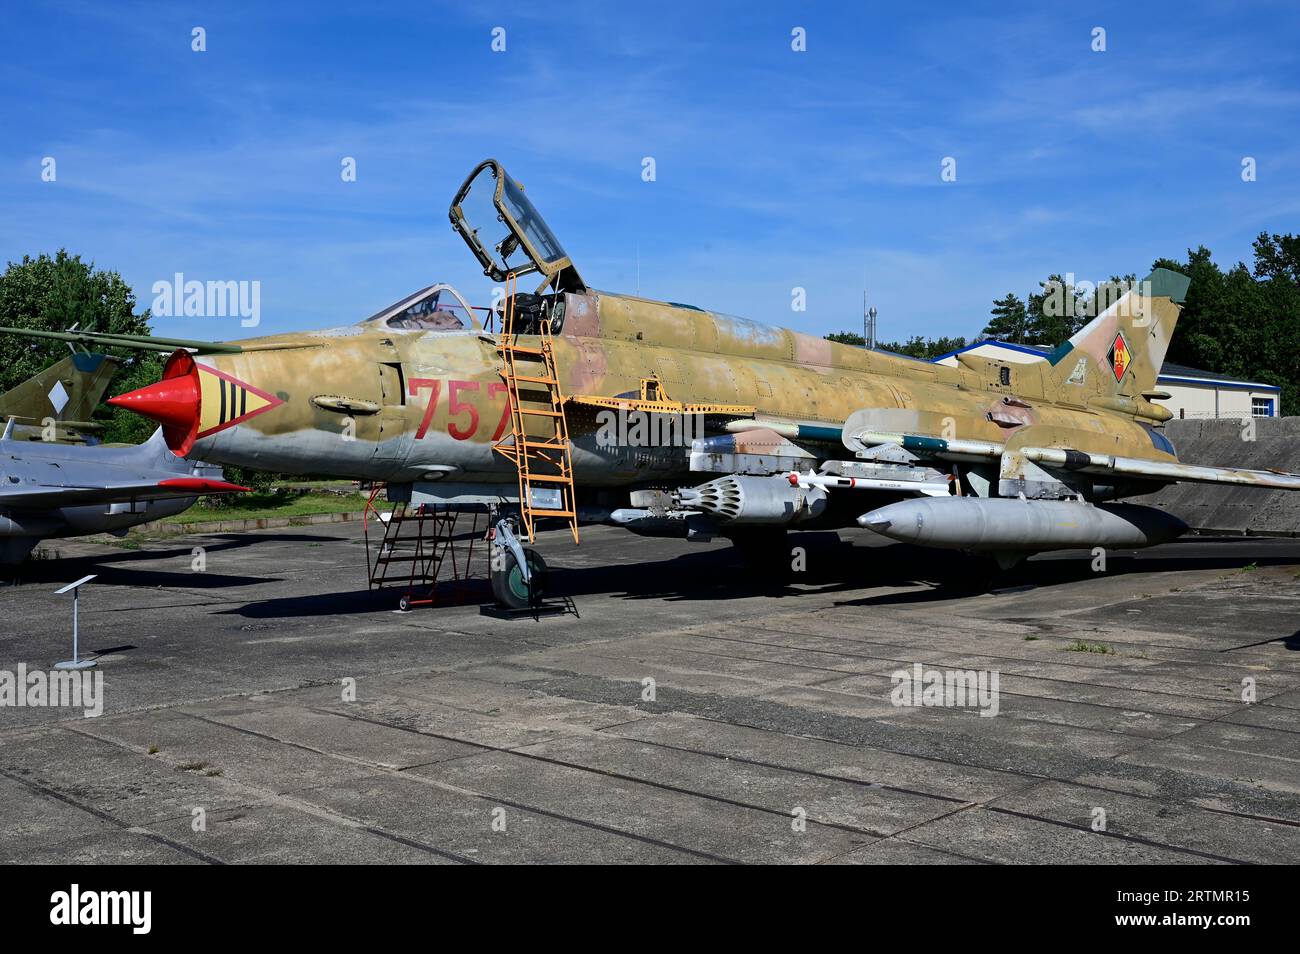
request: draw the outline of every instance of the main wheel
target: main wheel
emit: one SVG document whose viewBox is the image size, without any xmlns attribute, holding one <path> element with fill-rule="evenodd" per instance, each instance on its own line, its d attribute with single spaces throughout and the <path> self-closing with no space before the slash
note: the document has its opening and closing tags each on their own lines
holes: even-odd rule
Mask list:
<svg viewBox="0 0 1300 954">
<path fill-rule="evenodd" d="M 515 554 L 509 548 L 503 548 L 499 555 L 500 568 L 494 568 L 491 573 L 492 590 L 498 604 L 509 609 L 523 609 L 540 603 L 545 593 L 548 571 L 544 558 L 534 549 L 525 545 L 523 549 L 527 560 L 531 581 L 525 582 Z"/>
</svg>

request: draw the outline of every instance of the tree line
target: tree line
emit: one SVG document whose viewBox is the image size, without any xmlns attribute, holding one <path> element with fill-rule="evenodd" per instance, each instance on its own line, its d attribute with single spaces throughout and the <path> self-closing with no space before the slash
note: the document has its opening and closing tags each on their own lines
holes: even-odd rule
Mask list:
<svg viewBox="0 0 1300 954">
<path fill-rule="evenodd" d="M 1253 243 L 1253 262 L 1220 267 L 1205 246 L 1188 250 L 1185 259 L 1158 258 L 1151 268 L 1168 267 L 1192 278 L 1187 298 L 1167 355 L 1170 362 L 1281 387 L 1283 414 L 1300 414 L 1300 235 L 1260 233 Z M 1053 347 L 1069 338 L 1101 311 L 1135 276 L 1114 276 L 1094 287 L 1054 273 L 1023 299 L 1013 291 L 994 301 L 985 327 L 975 338 L 914 336 L 906 340 L 878 344 L 878 349 L 930 360 L 987 338 L 1019 344 Z M 864 336 L 851 331 L 826 335 L 829 340 L 861 346 Z"/>
<path fill-rule="evenodd" d="M 51 331 L 81 330 L 133 335 L 150 335 L 150 310 L 137 311 L 137 300 L 129 284 L 115 270 L 101 269 L 62 249 L 54 255 L 24 256 L 21 262 L 10 262 L 0 277 L 0 325 Z M 8 390 L 68 354 L 68 344 L 59 341 L 0 334 L 0 393 Z M 97 349 L 120 359 L 107 393 L 114 396 L 158 381 L 167 355 L 120 348 Z M 158 425 L 137 414 L 101 403 L 95 411 L 94 420 L 104 426 L 101 438 L 104 443 L 143 443 Z M 226 466 L 226 478 L 258 490 L 268 490 L 276 475 Z"/>
<path fill-rule="evenodd" d="M 149 310 L 136 311 L 137 300 L 129 284 L 115 271 L 99 269 L 62 249 L 53 256 L 24 257 L 21 262 L 10 262 L 0 278 L 0 325 L 48 331 L 84 330 L 131 335 L 149 335 Z M 10 389 L 68 354 L 68 345 L 59 341 L 0 335 L 0 392 Z M 116 394 L 150 384 L 160 377 L 164 355 L 119 349 L 104 349 L 120 361 L 107 393 Z M 157 425 L 135 414 L 101 404 L 94 418 L 105 426 L 104 442 L 137 443 L 147 439 Z"/>
</svg>

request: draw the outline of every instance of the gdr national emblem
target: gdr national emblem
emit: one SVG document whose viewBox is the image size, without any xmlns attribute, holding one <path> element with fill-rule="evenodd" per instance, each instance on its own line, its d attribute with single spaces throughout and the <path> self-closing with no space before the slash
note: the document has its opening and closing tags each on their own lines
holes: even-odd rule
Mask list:
<svg viewBox="0 0 1300 954">
<path fill-rule="evenodd" d="M 1109 357 L 1116 381 L 1121 381 L 1131 361 L 1131 354 L 1125 338 L 1122 332 L 1118 332 L 1110 350 Z"/>
</svg>

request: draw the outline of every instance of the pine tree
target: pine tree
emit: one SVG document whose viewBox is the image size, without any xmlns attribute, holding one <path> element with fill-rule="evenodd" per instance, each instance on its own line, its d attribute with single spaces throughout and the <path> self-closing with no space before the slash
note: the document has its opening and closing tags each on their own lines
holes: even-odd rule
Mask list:
<svg viewBox="0 0 1300 954">
<path fill-rule="evenodd" d="M 1004 298 L 995 301 L 990 312 L 992 316 L 980 336 L 1011 342 L 1024 344 L 1027 314 L 1025 302 L 1012 292 L 1008 292 Z"/>
<path fill-rule="evenodd" d="M 1067 340 L 1081 325 L 1074 288 L 1059 274 L 1053 274 L 1046 281 L 1040 282 L 1040 291 L 1029 296 L 1027 303 L 1026 343 L 1049 346 L 1055 346 Z"/>
</svg>

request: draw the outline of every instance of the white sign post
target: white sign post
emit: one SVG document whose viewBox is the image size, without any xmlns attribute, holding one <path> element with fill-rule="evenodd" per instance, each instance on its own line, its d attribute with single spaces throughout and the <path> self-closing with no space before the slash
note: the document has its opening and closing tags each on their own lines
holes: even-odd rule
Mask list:
<svg viewBox="0 0 1300 954">
<path fill-rule="evenodd" d="M 97 664 L 95 660 L 84 660 L 79 658 L 78 614 L 79 604 L 79 587 L 97 577 L 93 574 L 84 577 L 56 591 L 56 595 L 61 595 L 71 591 L 73 595 L 73 656 L 71 660 L 55 663 L 53 668 L 66 670 L 70 669 L 75 670 L 94 668 Z"/>
</svg>

